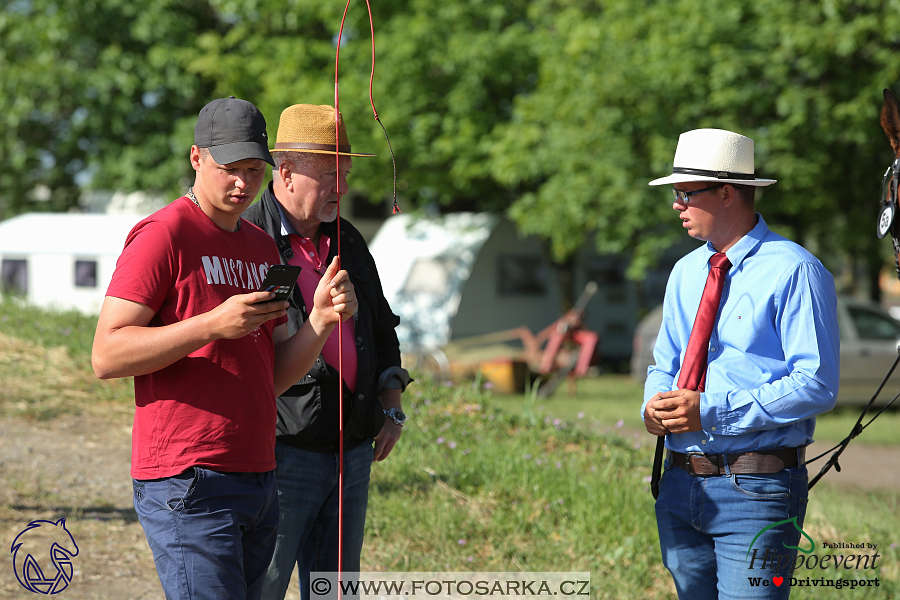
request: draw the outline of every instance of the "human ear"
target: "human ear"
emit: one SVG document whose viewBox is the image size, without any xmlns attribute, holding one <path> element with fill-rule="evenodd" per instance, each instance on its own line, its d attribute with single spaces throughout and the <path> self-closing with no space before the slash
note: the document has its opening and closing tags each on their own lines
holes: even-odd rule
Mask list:
<svg viewBox="0 0 900 600">
<path fill-rule="evenodd" d="M 278 168 L 278 172 L 286 188 L 290 189 L 292 185 L 292 176 L 291 163 L 284 161 Z"/>
<path fill-rule="evenodd" d="M 737 189 L 733 186 L 729 184 L 725 184 L 722 188 L 723 191 L 722 202 L 723 207 L 728 207 L 732 205 L 737 199 L 738 194 Z"/>
<path fill-rule="evenodd" d="M 200 163 L 202 159 L 199 147 L 194 144 L 191 148 L 189 157 L 192 167 L 195 171 L 200 171 Z"/>
</svg>

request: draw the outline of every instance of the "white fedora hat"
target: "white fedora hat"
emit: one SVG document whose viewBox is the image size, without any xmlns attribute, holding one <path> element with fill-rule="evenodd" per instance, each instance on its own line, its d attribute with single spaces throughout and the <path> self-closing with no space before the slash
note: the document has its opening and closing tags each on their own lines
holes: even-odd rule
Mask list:
<svg viewBox="0 0 900 600">
<path fill-rule="evenodd" d="M 729 131 L 717 129 L 697 129 L 680 134 L 673 163 L 673 174 L 650 182 L 651 186 L 689 182 L 706 181 L 713 181 L 754 186 L 769 186 L 777 180 L 756 178 L 754 167 L 754 143 L 752 139 Z"/>
</svg>

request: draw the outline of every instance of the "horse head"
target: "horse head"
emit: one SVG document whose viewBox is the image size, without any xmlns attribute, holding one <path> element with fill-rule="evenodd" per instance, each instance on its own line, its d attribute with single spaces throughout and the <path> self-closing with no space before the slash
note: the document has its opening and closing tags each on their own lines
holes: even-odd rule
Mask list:
<svg viewBox="0 0 900 600">
<path fill-rule="evenodd" d="M 884 97 L 880 119 L 882 127 L 889 140 L 894 151 L 895 159 L 900 157 L 900 101 L 895 94 L 886 88 L 883 93 Z"/>
<path fill-rule="evenodd" d="M 78 555 L 79 550 L 72 535 L 66 528 L 65 517 L 55 522 L 43 520 L 32 521 L 14 540 L 11 549 L 16 577 L 23 586 L 33 592 L 45 594 L 58 592 L 65 588 L 72 579 L 74 572 L 72 558 Z"/>
<path fill-rule="evenodd" d="M 897 273 L 900 277 L 900 219 L 898 215 L 900 211 L 900 101 L 894 93 L 885 88 L 880 120 L 881 125 L 891 144 L 894 154 L 894 159 L 885 172 L 882 185 L 881 210 L 878 218 L 877 233 L 879 238 L 883 238 L 890 233 L 892 239 Z"/>
</svg>

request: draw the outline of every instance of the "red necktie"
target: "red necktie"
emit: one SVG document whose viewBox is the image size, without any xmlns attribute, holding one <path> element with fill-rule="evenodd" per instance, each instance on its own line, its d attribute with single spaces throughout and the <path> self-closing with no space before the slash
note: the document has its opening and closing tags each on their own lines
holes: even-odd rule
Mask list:
<svg viewBox="0 0 900 600">
<path fill-rule="evenodd" d="M 678 381 L 678 389 L 704 391 L 709 342 L 718 311 L 725 279 L 731 264 L 726 255 L 720 252 L 713 255 L 709 260 L 710 268 L 696 317 L 692 329 Z M 658 436 L 651 478 L 651 490 L 654 498 L 658 497 L 665 436 Z"/>
<path fill-rule="evenodd" d="M 710 267 L 708 276 L 686 350 L 678 382 L 678 388 L 700 391 L 704 390 L 705 377 L 709 342 L 718 311 L 724 283 L 727 273 L 732 265 L 724 253 L 716 253 L 709 260 Z"/>
</svg>

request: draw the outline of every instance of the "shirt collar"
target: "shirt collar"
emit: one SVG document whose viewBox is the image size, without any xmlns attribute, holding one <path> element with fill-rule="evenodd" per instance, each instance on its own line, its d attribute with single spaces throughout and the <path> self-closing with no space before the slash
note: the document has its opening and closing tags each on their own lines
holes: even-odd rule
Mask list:
<svg viewBox="0 0 900 600">
<path fill-rule="evenodd" d="M 739 266 L 744 259 L 762 242 L 764 237 L 768 234 L 769 229 L 764 219 L 761 214 L 756 213 L 757 218 L 757 222 L 753 229 L 746 234 L 731 247 L 726 251 L 726 255 L 731 263 L 733 267 Z M 707 242 L 706 247 L 708 253 L 706 259 L 706 263 L 711 256 L 717 252 L 710 242 Z"/>
<path fill-rule="evenodd" d="M 278 211 L 281 223 L 281 235 L 286 236 L 290 234 L 296 235 L 300 235 L 288 220 L 284 209 L 277 198 L 273 193 L 272 197 L 275 205 Z"/>
</svg>

